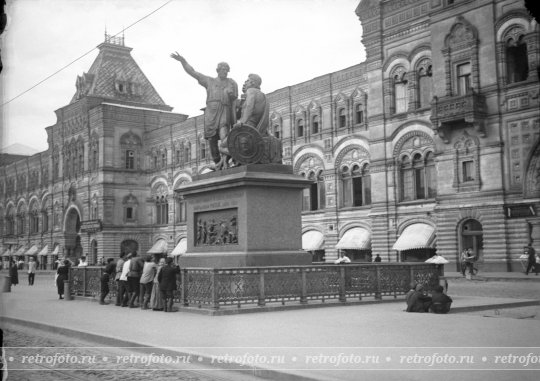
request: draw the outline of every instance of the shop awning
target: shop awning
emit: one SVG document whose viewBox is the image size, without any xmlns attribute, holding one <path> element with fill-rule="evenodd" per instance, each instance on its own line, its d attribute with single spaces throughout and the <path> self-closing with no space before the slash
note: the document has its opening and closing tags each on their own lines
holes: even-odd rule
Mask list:
<svg viewBox="0 0 540 381">
<path fill-rule="evenodd" d="M 352 228 L 347 230 L 340 240 L 336 246 L 337 249 L 348 249 L 363 250 L 367 250 L 371 248 L 371 241 L 370 232 L 363 228 Z"/>
<path fill-rule="evenodd" d="M 42 249 L 38 254 L 38 256 L 46 256 L 48 253 L 48 245 L 45 245 Z"/>
<path fill-rule="evenodd" d="M 407 226 L 393 246 L 393 250 L 403 251 L 405 250 L 425 248 L 431 248 L 434 242 L 435 234 L 435 228 L 427 224 L 422 223 L 418 223 Z"/>
<path fill-rule="evenodd" d="M 21 246 L 13 255 L 17 256 L 21 256 L 25 254 L 27 248 L 25 247 L 27 246 Z"/>
<path fill-rule="evenodd" d="M 36 254 L 39 250 L 40 249 L 36 246 L 38 245 L 34 245 L 24 254 L 28 255 L 32 255 Z"/>
<path fill-rule="evenodd" d="M 302 236 L 302 249 L 306 251 L 312 251 L 321 250 L 324 245 L 324 235 L 318 231 L 314 230 L 306 231 Z"/>
<path fill-rule="evenodd" d="M 153 254 L 157 254 L 166 253 L 167 251 L 167 244 L 165 240 L 161 239 L 157 241 L 148 252 L 148 253 Z"/>
<path fill-rule="evenodd" d="M 11 253 L 9 249 L 7 249 L 2 255 L 2 257 L 7 257 L 11 256 Z"/>
<path fill-rule="evenodd" d="M 185 254 L 187 250 L 187 240 L 186 238 L 182 238 L 174 249 L 171 254 L 171 256 L 179 256 Z"/>
<path fill-rule="evenodd" d="M 60 245 L 57 245 L 54 249 L 52 253 L 52 255 L 58 255 L 60 247 Z"/>
</svg>

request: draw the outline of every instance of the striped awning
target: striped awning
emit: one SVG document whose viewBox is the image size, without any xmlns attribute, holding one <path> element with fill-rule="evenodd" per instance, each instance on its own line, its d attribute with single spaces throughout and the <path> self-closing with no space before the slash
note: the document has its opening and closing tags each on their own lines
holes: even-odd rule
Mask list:
<svg viewBox="0 0 540 381">
<path fill-rule="evenodd" d="M 185 254 L 187 250 L 187 240 L 186 238 L 182 238 L 178 243 L 174 249 L 171 254 L 171 256 L 179 256 Z"/>
<path fill-rule="evenodd" d="M 2 255 L 2 257 L 7 257 L 11 256 L 11 252 L 8 248 Z"/>
<path fill-rule="evenodd" d="M 302 234 L 302 249 L 306 251 L 314 251 L 323 249 L 325 238 L 324 240 L 324 236 L 321 232 L 314 230 L 310 230 Z"/>
<path fill-rule="evenodd" d="M 422 223 L 418 223 L 407 226 L 395 243 L 391 249 L 401 251 L 413 249 L 427 248 L 431 248 L 434 243 L 435 233 L 435 228 L 430 225 Z"/>
<path fill-rule="evenodd" d="M 148 252 L 148 253 L 153 254 L 157 254 L 166 253 L 167 251 L 167 243 L 165 240 L 161 239 L 157 241 Z"/>
<path fill-rule="evenodd" d="M 345 249 L 366 250 L 371 248 L 371 238 L 370 233 L 367 229 L 356 227 L 358 228 L 352 228 L 346 231 L 336 246 L 337 249 Z"/>
<path fill-rule="evenodd" d="M 27 246 L 21 246 L 13 255 L 17 256 L 21 256 L 25 254 L 27 248 L 25 247 Z"/>
<path fill-rule="evenodd" d="M 60 245 L 56 245 L 56 246 L 53 251 L 52 254 L 53 255 L 58 255 L 60 247 Z"/>
<path fill-rule="evenodd" d="M 24 254 L 28 255 L 32 255 L 36 254 L 39 250 L 40 249 L 36 246 L 38 245 L 34 245 Z"/>
<path fill-rule="evenodd" d="M 48 253 L 48 245 L 45 245 L 38 254 L 38 256 L 46 256 Z"/>
</svg>

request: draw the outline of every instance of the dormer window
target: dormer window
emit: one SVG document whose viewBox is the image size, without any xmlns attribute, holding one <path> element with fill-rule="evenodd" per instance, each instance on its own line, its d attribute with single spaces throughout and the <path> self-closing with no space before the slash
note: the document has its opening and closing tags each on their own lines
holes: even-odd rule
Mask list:
<svg viewBox="0 0 540 381">
<path fill-rule="evenodd" d="M 115 83 L 115 88 L 118 93 L 123 94 L 127 94 L 127 83 L 124 81 L 118 81 L 118 79 Z"/>
</svg>

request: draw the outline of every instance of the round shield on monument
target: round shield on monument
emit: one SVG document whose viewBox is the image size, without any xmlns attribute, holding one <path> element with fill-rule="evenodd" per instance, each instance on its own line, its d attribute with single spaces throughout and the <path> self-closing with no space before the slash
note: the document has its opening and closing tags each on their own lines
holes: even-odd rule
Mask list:
<svg viewBox="0 0 540 381">
<path fill-rule="evenodd" d="M 244 164 L 252 164 L 259 163 L 264 152 L 264 144 L 263 139 L 259 132 L 253 127 L 242 125 L 232 129 L 228 135 L 227 139 L 227 143 L 230 155 L 237 163 Z"/>
</svg>

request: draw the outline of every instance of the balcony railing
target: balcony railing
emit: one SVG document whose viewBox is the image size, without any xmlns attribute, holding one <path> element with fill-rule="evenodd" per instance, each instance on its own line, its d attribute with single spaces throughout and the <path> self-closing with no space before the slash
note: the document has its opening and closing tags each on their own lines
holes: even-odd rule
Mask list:
<svg viewBox="0 0 540 381">
<path fill-rule="evenodd" d="M 445 129 L 449 128 L 453 125 L 462 122 L 473 124 L 475 128 L 481 136 L 485 136 L 484 124 L 484 120 L 486 116 L 486 105 L 484 96 L 471 90 L 465 95 L 456 96 L 434 97 L 432 103 L 431 120 L 434 128 L 441 138 L 445 139 Z"/>
<path fill-rule="evenodd" d="M 223 306 L 257 305 L 262 307 L 271 302 L 304 304 L 316 300 L 322 301 L 334 299 L 344 302 L 349 298 L 355 298 L 360 300 L 364 297 L 373 297 L 380 300 L 385 296 L 395 297 L 406 294 L 412 282 L 424 284 L 427 290 L 431 290 L 439 284 L 440 265 L 421 263 L 408 263 L 362 264 L 297 266 L 225 268 L 187 268 L 182 270 L 177 282 L 177 290 L 175 294 L 175 301 L 185 306 L 218 309 Z M 103 271 L 103 267 L 72 267 L 70 271 L 71 288 L 73 295 L 92 297 L 98 297 L 100 290 L 100 278 Z M 111 276 L 109 299 L 116 297 L 116 284 Z"/>
</svg>

